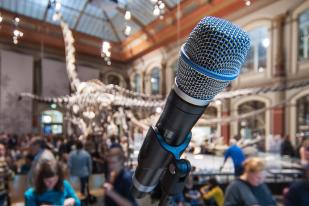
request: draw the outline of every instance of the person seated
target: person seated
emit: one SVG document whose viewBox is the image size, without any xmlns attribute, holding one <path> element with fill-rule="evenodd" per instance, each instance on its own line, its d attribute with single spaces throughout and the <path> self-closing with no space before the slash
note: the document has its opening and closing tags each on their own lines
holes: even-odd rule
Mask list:
<svg viewBox="0 0 309 206">
<path fill-rule="evenodd" d="M 219 186 L 218 182 L 215 178 L 211 178 L 210 180 L 209 178 L 207 185 L 201 187 L 200 191 L 202 195 L 204 201 L 206 205 L 207 206 L 223 206 L 224 204 L 224 194 L 222 190 Z"/>
<path fill-rule="evenodd" d="M 293 183 L 292 184 L 289 188 L 287 194 L 286 193 L 285 198 L 284 205 L 287 206 L 308 206 L 309 204 L 309 164 L 305 166 L 304 167 L 304 178 Z"/>
<path fill-rule="evenodd" d="M 198 183 L 198 176 L 192 174 L 196 171 L 196 167 L 192 167 L 192 169 L 187 178 L 185 182 L 184 188 L 183 192 L 185 200 L 185 203 L 192 206 L 198 206 L 203 205 L 203 201 L 202 201 L 200 192 L 199 191 L 196 187 L 195 183 Z"/>
<path fill-rule="evenodd" d="M 64 176 L 63 171 L 60 165 L 56 161 L 52 160 L 48 161 L 42 163 L 39 169 L 34 183 L 34 187 L 30 188 L 26 191 L 24 195 L 25 199 L 25 205 L 28 206 L 55 205 L 72 206 L 80 206 L 81 202 L 76 195 L 74 190 L 68 181 L 64 180 Z"/>
<path fill-rule="evenodd" d="M 104 201 L 104 205 L 109 206 L 136 206 L 138 205 L 135 199 L 131 193 L 130 188 L 132 185 L 132 175 L 131 171 L 126 168 L 124 164 L 125 162 L 125 157 L 122 149 L 118 147 L 115 147 L 110 149 L 110 150 L 106 157 L 108 164 L 108 171 L 107 180 L 103 187 L 105 196 Z"/>
<path fill-rule="evenodd" d="M 305 139 L 307 140 L 304 140 L 301 147 L 299 151 L 300 155 L 300 161 L 301 165 L 306 166 L 308 163 L 309 165 L 309 139 Z"/>
<path fill-rule="evenodd" d="M 113 136 L 110 136 L 110 144 L 109 149 L 114 148 L 119 148 L 123 150 L 123 148 L 121 144 L 119 142 L 119 138 L 120 140 L 119 136 L 115 135 L 111 135 Z"/>
<path fill-rule="evenodd" d="M 226 206 L 275 206 L 276 204 L 275 200 L 274 200 L 270 191 L 266 184 L 264 183 L 263 172 L 265 168 L 264 162 L 260 158 L 254 157 L 246 160 L 243 164 L 244 169 L 244 173 L 237 179 L 230 183 L 226 190 L 224 204 Z"/>
</svg>

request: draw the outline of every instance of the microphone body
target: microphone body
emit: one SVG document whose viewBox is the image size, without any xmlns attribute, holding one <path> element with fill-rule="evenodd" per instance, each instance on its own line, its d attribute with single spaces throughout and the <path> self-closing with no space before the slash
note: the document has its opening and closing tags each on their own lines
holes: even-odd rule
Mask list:
<svg viewBox="0 0 309 206">
<path fill-rule="evenodd" d="M 190 34 L 186 42 L 181 48 L 174 88 L 171 90 L 162 113 L 157 123 L 149 129 L 138 156 L 138 164 L 133 177 L 133 186 L 130 191 L 138 198 L 142 197 L 146 194 L 154 190 L 160 181 L 164 181 L 165 177 L 161 180 L 162 175 L 168 171 L 170 177 L 174 170 L 169 168 L 174 159 L 180 159 L 180 156 L 189 142 L 190 131 L 203 113 L 208 105 L 215 95 L 222 91 L 229 83 L 239 75 L 241 66 L 245 60 L 248 51 L 250 47 L 250 40 L 247 34 L 238 27 L 225 20 L 214 17 L 203 18 Z"/>
<path fill-rule="evenodd" d="M 177 96 L 176 92 L 172 90 L 167 98 L 166 105 L 157 123 L 153 129 L 153 127 L 149 128 L 145 139 L 139 153 L 138 160 L 139 164 L 136 169 L 133 180 L 134 187 L 131 190 L 135 196 L 139 198 L 154 189 L 159 181 L 161 175 L 172 160 L 174 158 L 172 154 L 164 149 L 156 137 L 156 132 L 162 135 L 166 143 L 172 146 L 177 146 L 184 142 L 192 127 L 204 112 L 206 108 L 205 106 L 196 106 L 186 102 Z M 142 179 L 142 184 L 138 182 Z"/>
</svg>

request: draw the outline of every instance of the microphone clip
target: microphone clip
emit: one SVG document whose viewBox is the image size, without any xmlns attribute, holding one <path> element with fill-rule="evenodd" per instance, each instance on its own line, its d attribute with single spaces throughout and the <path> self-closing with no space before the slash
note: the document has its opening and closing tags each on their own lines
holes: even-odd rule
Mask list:
<svg viewBox="0 0 309 206">
<path fill-rule="evenodd" d="M 179 145 L 175 146 L 169 145 L 161 135 L 157 128 L 154 125 L 152 128 L 155 134 L 155 136 L 162 148 L 168 152 L 168 153 L 172 154 L 175 159 L 176 160 L 180 160 L 180 157 L 181 155 L 185 150 L 188 146 L 190 142 L 192 137 L 192 133 L 190 132 L 185 138 L 183 142 Z"/>
<path fill-rule="evenodd" d="M 157 128 L 153 126 L 153 130 L 156 135 L 155 135 L 162 148 L 163 148 L 174 157 L 172 162 L 168 166 L 166 171 L 161 179 L 160 183 L 162 194 L 160 201 L 159 206 L 165 206 L 169 200 L 170 197 L 178 194 L 182 192 L 184 188 L 185 181 L 191 169 L 191 165 L 189 161 L 185 159 L 180 159 L 181 155 L 188 146 L 192 136 L 191 132 L 189 133 L 181 144 L 177 146 L 173 146 L 168 144 L 160 134 Z"/>
</svg>

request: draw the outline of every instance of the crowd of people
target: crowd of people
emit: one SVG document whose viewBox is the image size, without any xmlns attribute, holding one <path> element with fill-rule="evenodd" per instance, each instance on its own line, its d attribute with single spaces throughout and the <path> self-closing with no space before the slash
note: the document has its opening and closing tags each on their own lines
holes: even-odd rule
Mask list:
<svg viewBox="0 0 309 206">
<path fill-rule="evenodd" d="M 280 143 L 279 146 L 282 156 L 287 155 L 293 158 L 298 158 L 299 165 L 297 168 L 303 175 L 302 179 L 293 182 L 287 187 L 282 189 L 280 205 L 271 191 L 265 182 L 266 178 L 266 164 L 262 158 L 245 154 L 242 147 L 237 144 L 237 139 L 231 139 L 229 147 L 224 151 L 224 160 L 220 169 L 221 170 L 228 159 L 231 158 L 234 168 L 235 180 L 229 183 L 226 188 L 223 188 L 216 178 L 210 178 L 205 185 L 200 187 L 186 186 L 182 198 L 177 197 L 172 199 L 175 204 L 181 206 L 185 205 L 208 206 L 273 206 L 277 205 L 294 206 L 302 206 L 309 205 L 309 139 L 304 138 L 297 150 L 293 148 L 292 144 L 286 136 Z"/>
<path fill-rule="evenodd" d="M 0 206 L 10 205 L 9 190 L 9 182 L 13 180 L 15 175 L 27 175 L 27 188 L 24 192 L 24 201 L 26 206 L 49 205 L 80 206 L 84 202 L 93 203 L 97 201 L 91 194 L 89 183 L 90 176 L 96 173 L 104 174 L 105 183 L 101 186 L 104 196 L 104 206 L 134 206 L 139 204 L 131 193 L 130 188 L 132 184 L 132 175 L 134 168 L 127 162 L 129 152 L 127 139 L 116 136 L 106 137 L 90 135 L 84 142 L 72 137 L 65 138 L 59 137 L 40 137 L 32 135 L 19 136 L 0 133 Z M 196 185 L 194 178 L 198 178 L 194 173 L 194 167 L 187 179 L 183 193 L 171 198 L 171 204 L 179 205 L 222 206 L 268 206 L 277 205 L 276 199 L 264 181 L 266 166 L 262 159 L 258 157 L 249 157 L 243 153 L 243 149 L 237 145 L 237 141 L 231 140 L 228 148 L 224 154 L 224 161 L 221 168 L 230 157 L 234 165 L 234 174 L 236 178 L 224 189 L 215 177 L 209 178 L 205 185 Z M 303 170 L 303 179 L 293 183 L 283 191 L 284 206 L 309 206 L 309 139 L 305 139 L 299 148 L 300 164 Z M 78 178 L 80 183 L 80 191 L 76 191 L 68 180 L 72 176 Z M 283 140 L 282 144 L 285 151 L 290 151 L 290 146 Z"/>
<path fill-rule="evenodd" d="M 24 201 L 26 206 L 49 205 L 80 206 L 81 202 L 79 198 L 83 199 L 88 202 L 95 202 L 96 198 L 91 195 L 89 187 L 89 178 L 92 174 L 97 173 L 104 174 L 105 183 L 102 186 L 105 205 L 138 205 L 129 191 L 132 180 L 132 170 L 126 168 L 125 163 L 127 158 L 126 154 L 125 141 L 117 136 L 113 136 L 106 139 L 101 137 L 90 135 L 84 143 L 76 138 L 70 138 L 66 139 L 59 137 L 40 137 L 29 135 L 19 137 L 2 133 L 0 136 L 0 176 L 1 180 L 0 189 L 0 206 L 5 205 L 10 205 L 9 192 L 9 181 L 13 181 L 14 175 L 27 175 L 27 189 L 24 194 Z M 68 181 L 69 177 L 77 177 L 80 182 L 80 186 L 79 197 L 76 192 Z"/>
</svg>

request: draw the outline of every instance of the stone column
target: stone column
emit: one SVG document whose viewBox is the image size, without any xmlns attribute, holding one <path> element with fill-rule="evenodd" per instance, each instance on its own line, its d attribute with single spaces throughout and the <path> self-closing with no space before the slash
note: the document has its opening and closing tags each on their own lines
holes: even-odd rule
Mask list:
<svg viewBox="0 0 309 206">
<path fill-rule="evenodd" d="M 227 123 L 222 123 L 221 126 L 221 136 L 225 137 L 224 138 L 224 143 L 227 144 L 229 143 L 230 139 L 231 132 L 230 131 L 230 124 L 229 122 Z M 222 104 L 221 117 L 223 119 L 230 116 L 230 100 L 228 99 L 224 99 L 226 100 L 222 100 Z"/>
<path fill-rule="evenodd" d="M 34 57 L 33 70 L 33 94 L 40 96 L 42 95 L 42 58 L 40 57 Z M 39 123 L 40 117 L 40 111 L 38 108 L 39 103 L 35 101 L 33 101 L 32 106 L 32 125 L 33 131 L 34 131 L 38 132 L 40 127 L 40 121 Z"/>
<path fill-rule="evenodd" d="M 277 106 L 272 109 L 273 118 L 272 116 L 273 122 L 273 129 L 272 133 L 275 135 L 279 135 L 283 136 L 285 131 L 284 130 L 284 110 L 285 112 L 284 106 Z"/>
<path fill-rule="evenodd" d="M 276 17 L 273 21 L 272 33 L 273 35 L 273 48 L 274 48 L 273 52 L 274 62 L 272 76 L 275 77 L 284 77 L 285 75 L 284 55 L 284 46 L 283 48 L 284 42 L 284 26 L 286 15 L 284 14 Z"/>
<path fill-rule="evenodd" d="M 284 46 L 285 45 L 284 38 L 284 27 L 285 21 L 287 17 L 286 14 L 282 14 L 275 17 L 273 21 L 272 34 L 273 32 L 273 52 L 274 62 L 272 71 L 272 75 L 274 78 L 278 78 L 280 83 L 284 83 L 286 74 L 285 68 L 285 64 L 284 57 L 285 59 Z M 284 130 L 285 110 L 283 105 L 275 106 L 272 110 L 272 134 L 276 135 L 280 135 L 283 136 L 285 131 Z M 278 103 L 284 100 L 284 91 L 278 91 L 275 95 L 277 96 L 276 101 Z"/>
<path fill-rule="evenodd" d="M 167 69 L 167 65 L 166 61 L 162 61 L 161 66 L 161 80 L 160 84 L 161 94 L 164 98 L 165 97 L 167 92 L 166 90 L 167 86 L 166 87 L 167 81 L 166 83 L 167 79 L 166 77 L 168 76 L 166 75 Z"/>
</svg>

